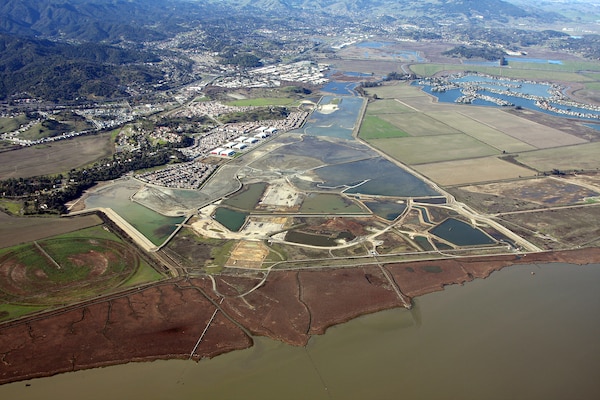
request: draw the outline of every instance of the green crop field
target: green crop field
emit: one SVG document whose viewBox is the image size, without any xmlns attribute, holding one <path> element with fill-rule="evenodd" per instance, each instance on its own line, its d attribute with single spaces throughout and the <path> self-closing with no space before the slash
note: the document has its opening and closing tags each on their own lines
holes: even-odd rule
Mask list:
<svg viewBox="0 0 600 400">
<path fill-rule="evenodd" d="M 381 115 L 381 118 L 398 127 L 412 136 L 443 135 L 460 133 L 460 131 L 423 113 L 417 112 L 412 113 L 398 114 L 389 114 Z"/>
<path fill-rule="evenodd" d="M 363 118 L 359 133 L 359 137 L 366 140 L 371 139 L 404 137 L 409 135 L 390 123 L 374 115 L 368 115 Z"/>
<path fill-rule="evenodd" d="M 369 88 L 365 88 L 365 92 L 370 96 L 376 95 L 380 100 L 376 101 L 373 103 L 369 104 L 369 107 L 383 101 L 382 99 L 410 99 L 415 97 L 419 97 L 429 99 L 429 95 L 421 91 L 419 87 L 415 86 L 411 86 L 403 83 L 401 84 L 387 85 Z M 402 103 L 395 102 L 400 105 Z"/>
</svg>

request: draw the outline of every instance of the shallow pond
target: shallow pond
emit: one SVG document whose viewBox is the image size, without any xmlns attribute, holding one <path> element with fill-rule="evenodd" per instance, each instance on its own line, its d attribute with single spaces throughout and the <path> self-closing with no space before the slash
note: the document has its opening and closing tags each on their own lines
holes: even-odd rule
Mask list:
<svg viewBox="0 0 600 400">
<path fill-rule="evenodd" d="M 319 103 L 319 108 L 313 112 L 303 127 L 293 132 L 317 136 L 325 136 L 351 140 L 354 128 L 359 122 L 360 112 L 363 106 L 365 99 L 358 97 L 341 96 L 337 97 L 333 96 L 324 96 Z"/>
<path fill-rule="evenodd" d="M 383 200 L 381 201 L 364 201 L 364 203 L 374 214 L 387 220 L 392 221 L 399 217 L 405 211 L 407 207 L 405 203 L 400 203 L 396 201 L 387 201 Z"/>
<path fill-rule="evenodd" d="M 118 182 L 116 184 L 102 188 L 90 194 L 85 203 L 87 208 L 110 208 L 118 214 L 155 245 L 160 245 L 174 232 L 177 227 L 184 219 L 184 217 L 166 217 L 131 200 L 131 196 L 139 189 L 139 185 L 126 182 Z"/>
<path fill-rule="evenodd" d="M 348 188 L 345 192 L 349 194 L 358 194 L 403 197 L 426 196 L 435 196 L 440 194 L 420 179 L 386 159 L 378 157 L 368 159 L 344 164 L 333 165 L 317 169 L 313 171 L 324 181 L 322 187 L 336 187 L 347 186 Z"/>
<path fill-rule="evenodd" d="M 471 246 L 493 244 L 497 242 L 482 231 L 462 221 L 453 218 L 449 218 L 429 231 L 431 233 L 445 240 L 458 246 Z"/>
</svg>

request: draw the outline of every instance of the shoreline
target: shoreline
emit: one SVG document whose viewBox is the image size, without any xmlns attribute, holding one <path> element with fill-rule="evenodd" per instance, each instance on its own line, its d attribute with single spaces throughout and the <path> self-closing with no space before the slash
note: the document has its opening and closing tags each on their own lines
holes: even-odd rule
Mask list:
<svg viewBox="0 0 600 400">
<path fill-rule="evenodd" d="M 66 372 L 135 362 L 168 359 L 192 359 L 196 361 L 252 346 L 254 337 L 265 336 L 295 346 L 305 346 L 313 335 L 323 335 L 329 327 L 349 321 L 360 316 L 403 306 L 401 301 L 380 268 L 374 265 L 353 268 L 288 271 L 272 271 L 264 285 L 245 297 L 239 297 L 239 293 L 256 284 L 258 278 L 241 275 L 215 275 L 215 284 L 222 298 L 213 291 L 213 281 L 208 277 L 164 281 L 158 284 L 103 299 L 91 300 L 79 306 L 0 324 L 0 350 L 3 366 L 0 372 L 0 384 L 50 376 Z M 488 256 L 382 265 L 403 294 L 412 298 L 443 290 L 446 285 L 467 283 L 477 278 L 484 279 L 494 272 L 509 266 L 559 262 L 580 265 L 600 262 L 600 247 L 567 251 L 533 253 L 522 256 Z"/>
</svg>

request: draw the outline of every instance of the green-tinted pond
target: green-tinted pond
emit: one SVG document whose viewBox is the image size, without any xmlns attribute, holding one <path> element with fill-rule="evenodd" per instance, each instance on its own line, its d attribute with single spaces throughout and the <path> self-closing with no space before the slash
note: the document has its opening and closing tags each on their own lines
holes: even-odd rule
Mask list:
<svg viewBox="0 0 600 400">
<path fill-rule="evenodd" d="M 217 221 L 231 231 L 236 232 L 244 225 L 246 218 L 249 214 L 237 211 L 227 208 L 223 207 L 219 207 L 213 216 Z"/>
<path fill-rule="evenodd" d="M 85 201 L 87 208 L 110 208 L 118 214 L 155 245 L 160 245 L 174 232 L 177 227 L 184 219 L 184 217 L 167 217 L 160 214 L 135 202 L 130 200 L 131 196 L 139 189 L 139 185 L 128 182 L 119 183 L 109 186 L 90 194 Z"/>
<path fill-rule="evenodd" d="M 246 185 L 239 191 L 234 194 L 229 198 L 222 202 L 223 205 L 228 205 L 237 208 L 247 210 L 253 210 L 262 196 L 267 186 L 267 183 L 263 182 L 247 185 Z"/>
<path fill-rule="evenodd" d="M 300 209 L 300 213 L 320 213 L 343 214 L 356 214 L 365 213 L 364 210 L 353 201 L 340 195 L 334 194 L 310 193 L 304 200 Z"/>
</svg>

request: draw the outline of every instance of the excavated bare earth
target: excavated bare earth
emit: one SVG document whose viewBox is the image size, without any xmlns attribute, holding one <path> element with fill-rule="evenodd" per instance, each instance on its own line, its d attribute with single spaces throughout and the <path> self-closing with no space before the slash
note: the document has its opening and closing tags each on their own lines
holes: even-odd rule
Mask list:
<svg viewBox="0 0 600 400">
<path fill-rule="evenodd" d="M 207 277 L 187 281 L 175 280 L 142 289 L 131 290 L 111 298 L 92 301 L 30 318 L 6 323 L 0 326 L 0 384 L 76 370 L 135 361 L 191 357 L 196 360 L 252 346 L 252 335 L 266 336 L 294 345 L 305 345 L 312 335 L 324 333 L 328 327 L 350 320 L 358 316 L 403 305 L 396 290 L 413 297 L 440 290 L 446 285 L 463 283 L 488 276 L 494 271 L 510 265 L 558 262 L 584 264 L 600 262 L 600 248 L 532 254 L 523 257 L 509 256 L 481 257 L 372 266 L 356 268 L 271 272 L 263 286 L 242 297 L 238 295 L 257 285 L 258 279 L 235 276 L 215 277 L 218 294 L 213 289 L 213 282 Z"/>
</svg>

